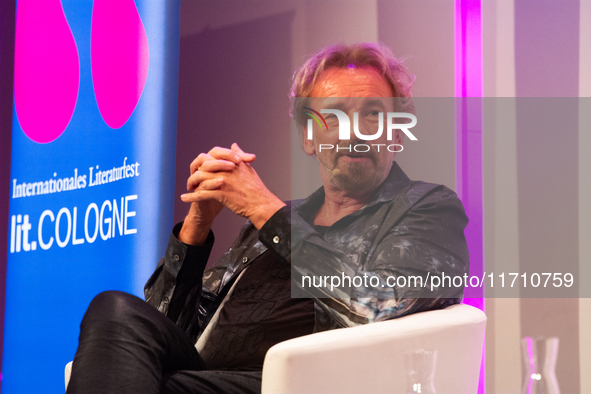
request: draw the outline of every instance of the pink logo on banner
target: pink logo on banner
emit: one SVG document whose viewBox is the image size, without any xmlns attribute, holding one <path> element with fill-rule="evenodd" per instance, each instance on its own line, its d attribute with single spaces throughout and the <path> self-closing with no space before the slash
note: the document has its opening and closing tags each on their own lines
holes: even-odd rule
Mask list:
<svg viewBox="0 0 591 394">
<path fill-rule="evenodd" d="M 55 140 L 63 133 L 72 118 L 78 95 L 80 71 L 76 44 L 62 8 L 60 0 L 37 1 L 33 0 L 19 0 L 17 8 L 15 43 L 14 98 L 17 117 L 21 127 L 26 135 L 32 140 L 39 143 L 47 143 Z"/>
<path fill-rule="evenodd" d="M 94 0 L 91 33 L 91 52 L 92 74 L 95 95 L 99 110 L 106 124 L 112 128 L 119 128 L 125 124 L 135 109 L 143 90 L 147 78 L 149 59 L 148 41 L 143 24 L 133 0 Z"/>
</svg>

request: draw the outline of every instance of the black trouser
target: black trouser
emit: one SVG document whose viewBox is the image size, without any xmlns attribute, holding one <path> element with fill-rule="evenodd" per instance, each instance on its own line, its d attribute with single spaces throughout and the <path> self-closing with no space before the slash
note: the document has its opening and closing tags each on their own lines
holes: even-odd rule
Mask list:
<svg viewBox="0 0 591 394">
<path fill-rule="evenodd" d="M 197 394 L 246 393 L 261 393 L 261 372 L 225 371 L 208 371 L 203 361 L 196 350 L 194 344 L 178 326 L 146 302 L 130 294 L 114 291 L 100 293 L 91 303 L 82 321 L 78 349 L 74 359 L 71 379 L 67 390 L 67 394 L 122 393 L 193 393 Z"/>
</svg>

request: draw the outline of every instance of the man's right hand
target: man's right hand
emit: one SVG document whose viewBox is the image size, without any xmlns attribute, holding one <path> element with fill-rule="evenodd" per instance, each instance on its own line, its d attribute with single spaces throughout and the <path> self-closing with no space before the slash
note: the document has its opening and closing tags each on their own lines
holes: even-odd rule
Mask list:
<svg viewBox="0 0 591 394">
<path fill-rule="evenodd" d="M 214 190 L 220 187 L 224 180 L 214 175 L 219 172 L 229 172 L 233 171 L 235 166 L 242 161 L 249 163 L 255 160 L 256 156 L 252 154 L 245 153 L 238 149 L 235 149 L 233 144 L 231 149 L 215 147 L 207 153 L 202 153 L 191 163 L 190 168 L 191 174 L 187 182 L 187 191 L 202 190 Z M 212 199 L 192 203 L 179 234 L 179 240 L 186 244 L 195 245 L 203 244 L 206 240 L 214 220 L 224 206 L 220 202 Z"/>
</svg>

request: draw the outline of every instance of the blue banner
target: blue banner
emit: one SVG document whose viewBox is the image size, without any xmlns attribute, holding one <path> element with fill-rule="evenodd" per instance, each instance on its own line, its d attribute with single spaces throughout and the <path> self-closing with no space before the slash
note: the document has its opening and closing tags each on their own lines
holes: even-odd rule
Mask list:
<svg viewBox="0 0 591 394">
<path fill-rule="evenodd" d="M 146 0 L 44 1 L 18 0 L 16 17 L 14 95 L 11 166 L 11 181 L 2 393 L 64 393 L 63 369 L 73 358 L 77 347 L 80 321 L 91 299 L 100 292 L 114 289 L 130 292 L 143 298 L 143 286 L 164 251 L 172 224 L 176 130 L 180 1 Z"/>
</svg>

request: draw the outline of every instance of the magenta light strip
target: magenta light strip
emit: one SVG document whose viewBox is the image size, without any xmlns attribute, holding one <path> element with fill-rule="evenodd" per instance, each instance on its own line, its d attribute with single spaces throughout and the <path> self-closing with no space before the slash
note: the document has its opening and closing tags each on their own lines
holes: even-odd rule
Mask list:
<svg viewBox="0 0 591 394">
<path fill-rule="evenodd" d="M 481 0 L 455 0 L 455 97 L 482 97 L 483 90 L 482 65 L 482 15 Z"/>
<path fill-rule="evenodd" d="M 482 140 L 483 118 L 482 98 L 483 88 L 482 45 L 482 13 L 481 0 L 455 0 L 454 41 L 456 117 L 455 137 L 456 191 L 464 205 L 469 222 L 465 232 L 470 255 L 470 275 L 481 277 L 484 273 L 483 220 L 483 157 Z M 471 288 L 466 291 L 464 302 L 484 310 L 484 294 L 482 289 Z M 483 349 L 478 394 L 485 394 L 485 353 Z"/>
</svg>

